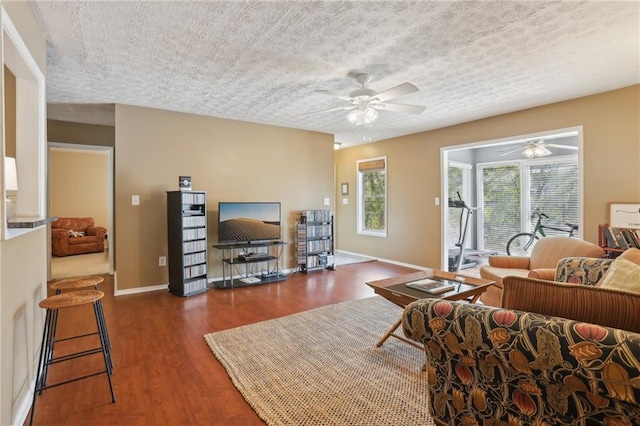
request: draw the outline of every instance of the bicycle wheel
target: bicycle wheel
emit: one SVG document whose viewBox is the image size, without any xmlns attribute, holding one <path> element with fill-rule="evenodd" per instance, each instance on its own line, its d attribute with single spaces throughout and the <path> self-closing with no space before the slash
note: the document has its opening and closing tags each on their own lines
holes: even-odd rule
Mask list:
<svg viewBox="0 0 640 426">
<path fill-rule="evenodd" d="M 510 239 L 507 244 L 507 254 L 515 256 L 529 256 L 533 247 L 538 240 L 538 236 L 530 233 L 521 233 L 517 234 Z"/>
</svg>

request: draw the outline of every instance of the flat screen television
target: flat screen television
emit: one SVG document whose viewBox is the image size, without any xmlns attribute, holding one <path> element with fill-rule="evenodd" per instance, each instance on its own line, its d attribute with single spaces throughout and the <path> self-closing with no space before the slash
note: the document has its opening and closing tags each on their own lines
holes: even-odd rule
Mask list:
<svg viewBox="0 0 640 426">
<path fill-rule="evenodd" d="M 264 241 L 281 240 L 281 202 L 219 202 L 219 214 L 218 229 L 219 243 L 247 243 Z"/>
</svg>

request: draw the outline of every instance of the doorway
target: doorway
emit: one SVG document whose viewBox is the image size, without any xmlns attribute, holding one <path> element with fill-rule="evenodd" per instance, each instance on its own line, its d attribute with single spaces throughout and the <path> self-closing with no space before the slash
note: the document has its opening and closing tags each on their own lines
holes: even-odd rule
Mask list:
<svg viewBox="0 0 640 426">
<path fill-rule="evenodd" d="M 534 189 L 541 170 L 560 170 L 560 165 L 573 164 L 573 172 L 576 179 L 575 193 L 571 201 L 576 210 L 570 213 L 579 227 L 579 236 L 582 236 L 583 212 L 582 127 L 573 127 L 495 140 L 483 141 L 441 148 L 442 189 L 441 200 L 458 199 L 458 191 L 462 200 L 476 209 L 471 216 L 464 247 L 471 255 L 458 264 L 472 268 L 486 263 L 486 257 L 491 254 L 506 253 L 506 243 L 509 236 L 525 231 L 531 226 L 531 212 L 543 206 L 556 206 L 548 196 L 540 197 Z M 441 242 L 443 267 L 450 271 L 451 257 L 462 252 L 456 244 L 461 240 L 456 240 L 462 231 L 456 218 L 461 212 L 455 208 L 455 204 L 444 201 L 442 205 L 442 238 Z M 553 182 L 542 182 L 545 189 L 554 188 Z M 552 222 L 565 220 L 559 212 Z M 508 171 L 511 180 L 507 181 L 504 177 Z M 533 147 L 540 150 L 533 153 Z M 513 199 L 507 200 L 509 194 Z"/>
<path fill-rule="evenodd" d="M 113 198 L 113 147 L 49 142 L 49 173 L 49 211 L 51 216 L 62 217 L 93 217 L 96 226 L 107 228 L 104 252 L 57 257 L 50 254 L 50 279 L 57 279 L 88 275 L 114 273 L 113 256 Z"/>
</svg>

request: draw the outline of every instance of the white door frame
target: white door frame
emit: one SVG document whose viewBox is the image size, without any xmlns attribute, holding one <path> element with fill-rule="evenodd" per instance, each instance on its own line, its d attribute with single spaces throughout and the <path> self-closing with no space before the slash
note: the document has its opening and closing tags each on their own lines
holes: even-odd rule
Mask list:
<svg viewBox="0 0 640 426">
<path fill-rule="evenodd" d="M 114 147 L 108 146 L 53 142 L 49 142 L 48 145 L 48 196 L 47 211 L 50 207 L 50 172 L 51 148 L 58 148 L 91 151 L 98 151 L 107 152 L 108 158 L 108 225 L 109 247 L 108 251 L 109 265 L 109 274 L 114 276 L 114 252 L 115 248 L 114 239 L 114 224 L 113 218 L 114 206 L 113 202 L 114 192 Z M 49 250 L 48 269 L 48 278 L 51 279 L 51 254 Z"/>
<path fill-rule="evenodd" d="M 529 134 L 491 140 L 481 141 L 465 144 L 441 147 L 440 152 L 441 166 L 440 164 L 441 176 L 441 200 L 448 200 L 448 170 L 449 152 L 457 150 L 479 148 L 494 145 L 504 145 L 523 142 L 528 140 L 544 138 L 562 134 L 576 134 L 578 145 L 578 171 L 579 193 L 579 205 L 581 206 L 578 217 L 579 234 L 581 237 L 584 230 L 584 200 L 583 155 L 584 151 L 583 146 L 583 126 L 571 127 Z M 449 226 L 447 213 L 448 205 L 446 202 L 441 202 L 441 257 L 442 261 L 441 270 L 448 270 L 448 257 L 449 249 L 446 234 Z"/>
</svg>

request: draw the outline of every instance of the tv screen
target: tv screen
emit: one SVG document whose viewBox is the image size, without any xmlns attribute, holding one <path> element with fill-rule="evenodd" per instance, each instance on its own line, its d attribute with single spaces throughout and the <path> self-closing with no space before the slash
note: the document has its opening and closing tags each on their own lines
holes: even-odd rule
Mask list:
<svg viewBox="0 0 640 426">
<path fill-rule="evenodd" d="M 231 243 L 261 241 L 277 240 L 281 240 L 281 206 L 280 202 L 219 202 L 219 216 L 218 229 L 219 243 Z"/>
</svg>

